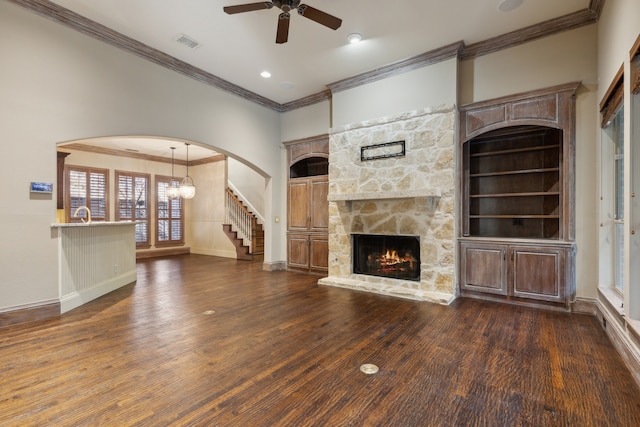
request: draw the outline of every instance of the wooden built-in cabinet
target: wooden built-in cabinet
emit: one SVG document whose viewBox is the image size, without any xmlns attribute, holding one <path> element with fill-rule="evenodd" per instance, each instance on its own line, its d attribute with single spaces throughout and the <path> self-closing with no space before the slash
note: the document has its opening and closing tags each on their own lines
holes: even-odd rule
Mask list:
<svg viewBox="0 0 640 427">
<path fill-rule="evenodd" d="M 328 137 L 324 136 L 307 140 L 287 143 L 289 168 L 287 206 L 287 263 L 288 269 L 322 275 L 328 273 Z"/>
<path fill-rule="evenodd" d="M 574 252 L 574 119 L 574 95 L 579 83 L 565 85 L 460 107 L 460 187 L 461 205 L 459 247 L 460 261 L 459 265 L 460 293 L 464 296 L 506 300 L 511 302 L 545 304 L 568 308 L 575 297 Z"/>
<path fill-rule="evenodd" d="M 514 243 L 498 243 L 475 241 L 461 242 L 461 290 L 468 293 L 489 294 L 511 297 L 515 301 L 535 300 L 565 305 L 574 292 L 572 277 L 573 249 L 571 245 L 561 245 L 553 246 L 546 242 Z"/>
</svg>

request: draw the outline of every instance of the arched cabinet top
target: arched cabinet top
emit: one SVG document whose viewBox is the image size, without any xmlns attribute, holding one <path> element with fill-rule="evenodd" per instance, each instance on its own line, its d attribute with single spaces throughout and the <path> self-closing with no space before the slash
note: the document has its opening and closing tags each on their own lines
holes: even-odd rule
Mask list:
<svg viewBox="0 0 640 427">
<path fill-rule="evenodd" d="M 288 166 L 291 167 L 296 163 L 302 160 L 312 158 L 323 158 L 328 159 L 329 155 L 329 135 L 321 135 L 319 136 L 304 139 L 285 142 L 283 144 L 287 149 L 287 154 Z"/>
<path fill-rule="evenodd" d="M 528 125 L 549 127 L 568 131 L 573 129 L 574 113 L 575 106 L 574 97 L 580 81 L 548 88 L 461 106 L 459 110 L 460 124 L 460 143 L 464 143 L 479 135 L 502 128 Z"/>
</svg>

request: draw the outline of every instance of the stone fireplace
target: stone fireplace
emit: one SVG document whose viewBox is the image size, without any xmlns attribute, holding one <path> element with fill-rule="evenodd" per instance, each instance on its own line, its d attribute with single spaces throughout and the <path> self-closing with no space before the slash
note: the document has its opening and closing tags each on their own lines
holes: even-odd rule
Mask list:
<svg viewBox="0 0 640 427">
<path fill-rule="evenodd" d="M 353 273 L 375 276 L 408 280 L 420 280 L 420 245 L 419 236 L 352 234 L 352 251 Z"/>
<path fill-rule="evenodd" d="M 453 106 L 442 106 L 335 128 L 330 132 L 329 165 L 329 277 L 318 280 L 320 284 L 342 287 L 401 297 L 447 304 L 455 298 L 455 110 Z M 411 237 L 417 246 L 410 256 L 404 241 L 386 249 L 376 248 L 364 259 L 356 260 L 359 239 L 369 240 L 361 236 L 386 236 Z M 366 271 L 367 260 L 376 273 Z M 397 257 L 394 261 L 374 258 Z M 413 261 L 411 274 L 405 271 Z M 382 246 L 391 245 L 383 241 Z"/>
</svg>

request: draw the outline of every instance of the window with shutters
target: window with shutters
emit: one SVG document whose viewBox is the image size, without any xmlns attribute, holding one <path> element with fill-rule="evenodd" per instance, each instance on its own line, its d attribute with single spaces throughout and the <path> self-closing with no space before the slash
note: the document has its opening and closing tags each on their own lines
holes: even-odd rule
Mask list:
<svg viewBox="0 0 640 427">
<path fill-rule="evenodd" d="M 600 267 L 603 273 L 610 272 L 609 277 L 604 279 L 611 283 L 611 287 L 621 294 L 624 294 L 624 231 L 625 225 L 624 217 L 625 203 L 624 172 L 625 168 L 624 137 L 624 78 L 623 67 L 621 67 L 610 86 L 600 106 L 602 116 L 601 151 L 601 226 L 607 237 L 606 241 L 610 244 L 611 253 L 603 259 L 611 259 Z"/>
<path fill-rule="evenodd" d="M 171 182 L 171 177 L 155 175 L 156 189 L 156 246 L 172 246 L 184 244 L 184 210 L 182 198 L 169 199 L 167 195 L 167 189 Z"/>
<path fill-rule="evenodd" d="M 117 221 L 132 221 L 136 223 L 135 230 L 136 248 L 150 248 L 150 235 L 149 237 L 150 222 L 149 187 L 150 179 L 150 175 L 138 173 L 120 171 L 116 171 L 116 195 L 117 199 L 116 218 Z"/>
<path fill-rule="evenodd" d="M 85 209 L 78 211 L 78 216 L 73 215 L 79 207 L 84 206 L 90 209 L 91 217 L 91 221 L 107 221 L 109 213 L 108 198 L 108 187 L 109 169 L 104 169 L 90 168 L 68 165 L 65 168 L 65 209 L 66 221 L 71 223 L 89 219 Z"/>
</svg>

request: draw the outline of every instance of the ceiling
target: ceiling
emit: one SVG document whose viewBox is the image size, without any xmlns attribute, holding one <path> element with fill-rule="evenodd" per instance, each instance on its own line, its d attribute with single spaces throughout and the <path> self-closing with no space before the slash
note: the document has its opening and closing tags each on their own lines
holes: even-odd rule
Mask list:
<svg viewBox="0 0 640 427">
<path fill-rule="evenodd" d="M 497 8 L 501 0 L 302 0 L 306 4 L 342 19 L 342 26 L 334 31 L 295 13 L 291 14 L 289 41 L 284 44 L 275 44 L 279 8 L 230 15 L 223 12 L 223 7 L 256 2 L 256 0 L 51 0 L 57 4 L 247 90 L 280 104 L 286 103 L 325 91 L 329 84 L 460 41 L 467 45 L 587 8 L 591 0 L 524 0 L 521 6 L 509 12 L 502 12 Z M 176 41 L 183 34 L 201 44 L 195 50 Z M 353 32 L 363 34 L 362 43 L 350 45 L 346 37 Z M 271 73 L 271 78 L 265 79 L 259 76 L 265 69 Z M 514 4 L 518 0 L 506 0 Z"/>
<path fill-rule="evenodd" d="M 591 0 L 302 0 L 306 4 L 342 19 L 341 27 L 334 31 L 293 12 L 291 17 L 288 43 L 275 44 L 279 8 L 274 8 L 230 15 L 223 12 L 223 7 L 256 2 L 256 0 L 50 0 L 54 3 L 257 95 L 281 105 L 327 91 L 327 85 L 461 41 L 468 45 L 588 8 Z M 156 141 L 146 138 L 120 138 L 88 141 L 83 143 L 104 147 L 133 150 L 154 155 L 171 157 L 170 140 L 160 148 Z M 211 151 L 201 147 L 191 146 L 189 154 L 191 160 L 211 156 Z M 199 46 L 194 50 L 175 40 L 184 35 L 198 42 Z M 364 39 L 359 43 L 349 44 L 346 37 L 352 33 L 360 33 Z M 184 159 L 186 150 L 178 145 L 175 151 L 176 159 Z M 510 11 L 501 11 L 499 6 L 502 1 L 508 6 L 522 4 Z M 260 72 L 270 71 L 271 78 L 261 78 Z"/>
</svg>

